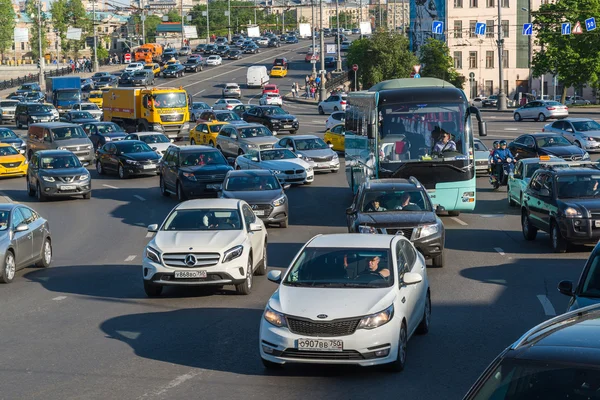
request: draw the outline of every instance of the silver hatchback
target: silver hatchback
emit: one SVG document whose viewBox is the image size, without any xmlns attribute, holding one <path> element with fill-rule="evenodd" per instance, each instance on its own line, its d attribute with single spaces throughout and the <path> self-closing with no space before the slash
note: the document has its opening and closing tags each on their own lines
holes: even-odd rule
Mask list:
<svg viewBox="0 0 600 400">
<path fill-rule="evenodd" d="M 528 103 L 523 106 L 516 109 L 513 113 L 514 120 L 518 122 L 527 119 L 532 119 L 536 121 L 545 121 L 549 119 L 560 119 L 568 117 L 568 107 L 556 101 L 536 100 Z"/>
<path fill-rule="evenodd" d="M 340 167 L 340 162 L 338 154 L 331 147 L 321 139 L 314 135 L 299 135 L 292 137 L 286 137 L 279 140 L 275 145 L 276 148 L 287 148 L 299 155 L 312 166 L 314 171 L 319 172 L 338 172 Z"/>
</svg>

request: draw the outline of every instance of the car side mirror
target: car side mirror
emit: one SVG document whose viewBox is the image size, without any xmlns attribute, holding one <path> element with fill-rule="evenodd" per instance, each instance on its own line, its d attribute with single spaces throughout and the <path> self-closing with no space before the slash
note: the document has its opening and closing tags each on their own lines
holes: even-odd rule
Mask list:
<svg viewBox="0 0 600 400">
<path fill-rule="evenodd" d="M 250 157 L 251 161 L 256 162 L 258 162 L 258 157 L 251 157 L 251 159 Z"/>
<path fill-rule="evenodd" d="M 484 137 L 487 136 L 487 123 L 484 121 L 478 121 L 478 125 L 479 135 L 480 137 Z"/>
<path fill-rule="evenodd" d="M 420 274 L 411 272 L 406 272 L 403 277 L 402 282 L 402 283 L 406 285 L 410 285 L 420 283 L 423 279 L 423 278 Z"/>
<path fill-rule="evenodd" d="M 333 148 L 334 145 L 330 143 L 329 145 L 328 143 L 329 148 Z"/>
<path fill-rule="evenodd" d="M 540 188 L 540 196 L 547 197 L 551 196 L 550 195 L 550 191 L 546 188 L 542 188 L 541 190 Z"/>
<path fill-rule="evenodd" d="M 231 157 L 228 157 L 227 160 L 228 164 L 232 166 L 235 165 L 235 158 Z"/>
<path fill-rule="evenodd" d="M 565 281 L 561 281 L 558 285 L 558 290 L 560 293 L 571 297 L 572 296 L 574 295 L 573 288 L 573 284 L 571 281 L 563 280 Z"/>
<path fill-rule="evenodd" d="M 145 96 L 142 101 L 144 109 L 145 108 L 149 108 L 148 105 L 149 107 L 148 102 L 148 98 Z"/>
<path fill-rule="evenodd" d="M 269 271 L 267 275 L 267 279 L 272 282 L 279 284 L 281 281 L 281 276 L 282 274 L 280 270 L 271 270 L 273 271 Z"/>
<path fill-rule="evenodd" d="M 293 152 L 294 151 L 293 147 L 287 147 L 287 149 Z"/>
<path fill-rule="evenodd" d="M 437 205 L 436 208 L 436 212 L 437 214 L 442 213 L 446 211 L 445 207 L 441 206 L 442 205 Z"/>
<path fill-rule="evenodd" d="M 354 207 L 348 207 L 346 210 L 346 214 L 349 215 L 354 215 L 355 213 L 354 209 L 352 208 Z"/>
<path fill-rule="evenodd" d="M 147 227 L 148 232 L 157 232 L 158 230 L 158 224 L 152 224 Z"/>
<path fill-rule="evenodd" d="M 173 143 L 176 141 L 174 139 L 170 139 L 170 142 Z"/>
<path fill-rule="evenodd" d="M 257 231 L 261 231 L 262 230 L 262 226 L 260 224 L 256 223 L 250 223 L 249 226 L 249 230 L 253 232 Z"/>
<path fill-rule="evenodd" d="M 528 148 L 535 148 L 535 144 L 530 143 L 530 144 L 527 145 Z"/>
<path fill-rule="evenodd" d="M 15 228 L 15 232 L 23 232 L 29 230 L 29 226 L 27 224 L 23 223 L 21 223 Z"/>
<path fill-rule="evenodd" d="M 284 190 L 287 190 L 291 188 L 291 184 L 284 184 L 283 187 Z"/>
</svg>

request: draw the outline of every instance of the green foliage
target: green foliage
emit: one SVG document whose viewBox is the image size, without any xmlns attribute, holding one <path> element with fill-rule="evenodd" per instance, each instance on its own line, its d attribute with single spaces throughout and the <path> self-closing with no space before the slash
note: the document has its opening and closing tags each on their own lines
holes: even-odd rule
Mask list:
<svg viewBox="0 0 600 400">
<path fill-rule="evenodd" d="M 146 43 L 156 43 L 156 31 L 157 27 L 162 21 L 160 17 L 156 15 L 147 15 L 144 24 L 146 35 Z M 133 15 L 133 22 L 136 27 L 136 34 L 142 36 L 142 22 L 139 15 Z"/>
<path fill-rule="evenodd" d="M 34 59 L 37 59 L 41 57 L 39 53 L 39 38 L 41 34 L 42 55 L 46 53 L 47 45 L 45 24 L 46 26 L 47 15 L 44 13 L 39 14 L 37 4 L 33 1 L 27 1 L 26 6 L 26 12 L 35 22 L 31 24 L 30 29 L 29 36 L 32 53 Z M 41 21 L 41 24 L 40 24 L 36 21 Z"/>
<path fill-rule="evenodd" d="M 588 83 L 592 86 L 598 86 L 600 79 L 600 35 L 586 32 L 582 34 L 561 35 L 561 23 L 570 22 L 574 25 L 577 20 L 584 26 L 584 20 L 590 16 L 600 15 L 600 0 L 562 0 L 555 3 L 542 4 L 538 12 L 533 13 L 534 17 L 533 22 L 536 33 L 536 44 L 542 48 L 533 55 L 532 67 L 534 76 L 540 76 L 546 73 L 551 73 L 558 76 L 564 87 L 562 98 L 564 102 L 567 89 L 572 86 L 580 86 Z"/>
<path fill-rule="evenodd" d="M 54 0 L 51 4 L 52 21 L 54 29 L 56 29 L 61 40 L 62 55 L 66 57 L 71 52 L 74 57 L 78 57 L 78 53 L 85 47 L 85 37 L 93 35 L 93 26 L 92 21 L 85 9 L 81 0 Z M 81 40 L 66 39 L 66 34 L 68 27 L 80 28 L 82 31 Z"/>
<path fill-rule="evenodd" d="M 358 26 L 356 19 L 350 12 L 339 11 L 339 24 L 340 28 L 350 29 L 357 28 Z M 330 16 L 330 28 L 337 28 L 337 16 Z"/>
<path fill-rule="evenodd" d="M 15 24 L 15 15 L 12 6 L 11 0 L 0 0 L 0 52 L 3 56 L 6 50 L 10 49 L 13 42 L 13 36 Z"/>
<path fill-rule="evenodd" d="M 166 15 L 168 18 L 168 22 L 181 22 L 181 16 L 178 10 L 174 9 L 171 9 Z"/>
<path fill-rule="evenodd" d="M 409 77 L 414 65 L 418 63 L 418 59 L 409 49 L 409 42 L 407 38 L 403 36 L 392 32 L 382 31 L 378 31 L 372 35 L 370 39 L 363 38 L 353 42 L 347 54 L 347 65 L 357 64 L 359 67 L 359 78 L 364 88 L 368 88 L 375 84 L 385 80 Z"/>
<path fill-rule="evenodd" d="M 53 26 L 57 31 L 58 36 L 60 37 L 61 47 L 62 52 L 64 57 L 67 57 L 66 37 L 68 17 L 69 13 L 68 8 L 68 0 L 54 0 L 51 4 L 51 10 Z"/>
<path fill-rule="evenodd" d="M 442 79 L 453 84 L 453 85 L 462 89 L 466 79 L 456 71 L 453 65 L 453 60 L 450 55 L 450 51 L 446 43 L 442 41 L 433 38 L 429 38 L 425 44 L 420 49 L 421 54 L 420 63 L 424 66 L 420 72 L 421 75 L 425 77 L 432 77 Z"/>
<path fill-rule="evenodd" d="M 101 45 L 99 44 L 96 51 L 99 62 L 101 60 L 105 60 L 109 58 L 109 52 L 106 48 L 105 46 Z"/>
</svg>

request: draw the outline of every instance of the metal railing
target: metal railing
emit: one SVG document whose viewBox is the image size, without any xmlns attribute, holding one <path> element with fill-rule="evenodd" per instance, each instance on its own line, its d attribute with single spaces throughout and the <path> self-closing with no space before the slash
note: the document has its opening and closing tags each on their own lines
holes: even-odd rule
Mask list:
<svg viewBox="0 0 600 400">
<path fill-rule="evenodd" d="M 39 73 L 35 74 L 31 74 L 24 76 L 8 80 L 0 81 L 0 90 L 8 89 L 19 86 L 25 83 L 39 82 Z M 64 67 L 56 69 L 49 68 L 44 71 L 44 77 L 62 76 L 73 73 L 72 68 L 68 67 Z"/>
<path fill-rule="evenodd" d="M 326 88 L 328 92 L 340 86 L 343 86 L 346 82 L 350 80 L 349 73 L 348 71 L 343 71 L 343 72 L 339 74 L 335 74 L 332 78 L 327 80 L 325 84 L 325 88 Z"/>
</svg>

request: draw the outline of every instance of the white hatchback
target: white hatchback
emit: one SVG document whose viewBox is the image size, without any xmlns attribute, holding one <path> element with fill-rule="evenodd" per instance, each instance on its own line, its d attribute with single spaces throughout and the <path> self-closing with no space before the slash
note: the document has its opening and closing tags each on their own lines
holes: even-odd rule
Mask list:
<svg viewBox="0 0 600 400">
<path fill-rule="evenodd" d="M 135 62 L 136 63 L 131 63 L 125 68 L 125 72 L 133 72 L 144 69 L 144 64 Z"/>
<path fill-rule="evenodd" d="M 261 320 L 259 339 L 260 356 L 266 368 L 275 368 L 287 363 L 348 364 L 367 366 L 386 364 L 394 371 L 404 370 L 408 340 L 415 332 L 428 333 L 431 311 L 430 291 L 424 258 L 407 239 L 400 235 L 332 234 L 315 236 L 298 253 L 287 270 L 269 271 L 268 280 L 281 284 L 268 301 Z"/>
<path fill-rule="evenodd" d="M 206 60 L 206 64 L 208 65 L 215 66 L 220 65 L 222 64 L 222 60 L 221 56 L 217 55 L 210 55 Z"/>
<path fill-rule="evenodd" d="M 282 98 L 280 94 L 272 93 L 265 93 L 267 94 L 263 94 L 259 100 L 259 105 L 277 105 L 282 106 L 283 104 Z"/>
<path fill-rule="evenodd" d="M 336 111 L 331 114 L 326 121 L 326 125 L 325 129 L 326 131 L 341 123 L 345 123 L 345 112 L 343 111 Z"/>
</svg>

